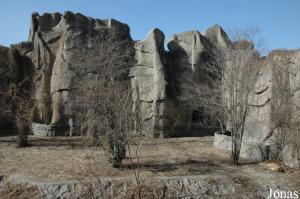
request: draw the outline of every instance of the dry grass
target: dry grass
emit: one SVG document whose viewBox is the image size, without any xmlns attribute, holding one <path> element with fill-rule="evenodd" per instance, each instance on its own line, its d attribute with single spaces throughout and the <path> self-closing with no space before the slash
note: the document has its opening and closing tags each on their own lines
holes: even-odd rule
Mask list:
<svg viewBox="0 0 300 199">
<path fill-rule="evenodd" d="M 0 175 L 15 175 L 36 177 L 65 180 L 78 179 L 82 180 L 103 177 L 127 177 L 133 176 L 131 161 L 126 158 L 123 163 L 125 167 L 121 169 L 115 169 L 111 167 L 106 158 L 104 152 L 97 148 L 89 148 L 81 145 L 86 141 L 79 137 L 72 137 L 34 138 L 30 138 L 31 147 L 25 148 L 16 148 L 10 137 L 0 137 Z M 232 165 L 230 161 L 230 157 L 229 153 L 216 149 L 212 145 L 212 137 L 192 137 L 188 138 L 156 139 L 146 139 L 142 141 L 139 152 L 140 161 L 142 162 L 141 177 L 181 176 L 186 175 L 228 175 L 241 173 L 250 176 L 263 175 L 273 171 L 266 170 L 264 164 L 243 164 L 238 167 Z M 299 176 L 297 171 L 283 173 L 284 175 Z"/>
<path fill-rule="evenodd" d="M 77 137 L 73 138 L 63 137 L 58 137 L 54 138 L 40 139 L 30 138 L 31 147 L 20 149 L 15 147 L 15 144 L 8 139 L 0 138 L 0 175 L 7 175 L 11 174 L 46 178 L 53 179 L 86 179 L 94 176 L 117 177 L 129 176 L 133 175 L 129 159 L 125 159 L 123 163 L 126 167 L 122 169 L 115 169 L 111 167 L 106 158 L 104 152 L 97 148 L 90 148 L 81 146 L 82 138 Z M 171 176 L 207 173 L 219 167 L 215 162 L 226 162 L 229 158 L 228 154 L 213 148 L 211 136 L 201 138 L 184 138 L 144 140 L 139 151 L 139 157 L 143 164 L 141 172 L 142 176 Z"/>
<path fill-rule="evenodd" d="M 1 199 L 39 199 L 41 196 L 40 191 L 35 187 L 18 184 L 11 184 L 7 183 L 0 192 L 0 195 Z"/>
</svg>

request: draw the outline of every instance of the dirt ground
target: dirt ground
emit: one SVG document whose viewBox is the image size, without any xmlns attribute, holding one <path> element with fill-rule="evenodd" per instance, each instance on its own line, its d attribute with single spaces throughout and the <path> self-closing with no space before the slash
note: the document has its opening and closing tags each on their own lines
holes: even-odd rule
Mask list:
<svg viewBox="0 0 300 199">
<path fill-rule="evenodd" d="M 23 148 L 15 148 L 15 137 L 0 137 L 0 176 L 18 175 L 22 176 L 39 177 L 49 179 L 69 180 L 74 179 L 88 179 L 100 177 L 120 177 L 133 176 L 133 171 L 130 159 L 125 159 L 123 163 L 125 167 L 121 169 L 115 169 L 110 166 L 103 151 L 99 148 L 91 148 L 84 146 L 85 140 L 81 137 L 54 137 L 42 138 L 30 137 L 30 141 L 31 147 Z M 242 165 L 237 167 L 230 164 L 230 153 L 215 149 L 212 145 L 212 141 L 213 137 L 192 137 L 188 138 L 152 139 L 144 139 L 141 143 L 138 155 L 141 163 L 141 177 L 198 175 L 205 174 L 224 174 L 228 175 L 244 171 L 258 175 L 268 172 L 263 164 L 253 164 L 242 160 Z M 297 171 L 290 171 L 290 175 L 296 176 Z M 134 153 L 134 147 L 130 150 Z"/>
</svg>

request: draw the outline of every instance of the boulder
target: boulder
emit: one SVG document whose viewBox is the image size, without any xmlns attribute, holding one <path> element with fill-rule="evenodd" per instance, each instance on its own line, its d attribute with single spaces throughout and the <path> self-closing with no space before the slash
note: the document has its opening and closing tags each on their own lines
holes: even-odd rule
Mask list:
<svg viewBox="0 0 300 199">
<path fill-rule="evenodd" d="M 213 142 L 213 146 L 219 149 L 227 150 L 230 151 L 232 146 L 232 140 L 231 136 L 223 135 L 225 134 L 215 133 L 214 136 Z"/>
<path fill-rule="evenodd" d="M 53 125 L 49 125 L 36 123 L 32 123 L 31 128 L 33 135 L 43 137 L 51 136 L 55 136 L 55 126 Z"/>
</svg>

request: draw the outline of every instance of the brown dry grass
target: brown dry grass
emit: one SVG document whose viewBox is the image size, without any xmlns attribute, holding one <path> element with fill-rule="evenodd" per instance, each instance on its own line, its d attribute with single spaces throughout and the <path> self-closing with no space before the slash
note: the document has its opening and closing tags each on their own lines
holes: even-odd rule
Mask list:
<svg viewBox="0 0 300 199">
<path fill-rule="evenodd" d="M 67 137 L 56 137 L 54 138 L 45 138 L 41 139 L 33 138 L 30 139 L 31 147 L 25 148 L 16 148 L 14 143 L 8 139 L 0 138 L 0 175 L 19 175 L 48 178 L 51 179 L 88 179 L 94 176 L 116 177 L 133 176 L 129 159 L 125 159 L 123 163 L 126 167 L 122 169 L 115 169 L 111 167 L 106 158 L 104 152 L 97 148 L 90 148 L 81 146 L 82 138 L 78 137 L 69 138 Z M 216 162 L 229 162 L 229 155 L 212 147 L 212 137 L 203 137 L 201 138 L 185 138 L 163 139 L 147 139 L 143 141 L 139 153 L 140 160 L 143 164 L 141 172 L 142 176 L 172 176 L 181 175 L 200 174 L 209 172 L 219 167 Z M 134 151 L 134 146 L 131 150 Z"/>
<path fill-rule="evenodd" d="M 0 195 L 1 199 L 39 199 L 41 196 L 39 191 L 38 188 L 35 187 L 18 184 L 11 184 L 7 183 L 0 192 Z"/>
<path fill-rule="evenodd" d="M 115 169 L 111 167 L 106 158 L 104 152 L 97 148 L 89 148 L 81 145 L 86 141 L 80 137 L 74 137 L 30 138 L 31 147 L 25 148 L 16 148 L 11 138 L 4 137 L 0 137 L 0 175 L 15 175 L 36 177 L 65 180 L 78 179 L 82 180 L 103 177 L 132 177 L 133 175 L 129 159 L 125 159 L 123 163 L 125 167 L 121 169 Z M 141 178 L 168 176 L 201 175 L 228 175 L 240 173 L 247 175 L 263 175 L 271 171 L 265 170 L 264 164 L 243 164 L 238 167 L 232 165 L 230 159 L 229 153 L 216 149 L 212 146 L 212 137 L 192 137 L 188 138 L 156 139 L 146 139 L 142 141 L 139 152 L 139 158 L 142 163 L 141 174 Z M 284 173 L 284 175 L 299 176 L 297 171 L 293 171 Z"/>
</svg>

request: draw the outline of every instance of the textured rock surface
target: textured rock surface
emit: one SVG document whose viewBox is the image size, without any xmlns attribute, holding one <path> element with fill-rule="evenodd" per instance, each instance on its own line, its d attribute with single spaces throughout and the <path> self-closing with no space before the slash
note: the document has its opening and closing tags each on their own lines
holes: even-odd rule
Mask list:
<svg viewBox="0 0 300 199">
<path fill-rule="evenodd" d="M 150 179 L 144 183 L 141 192 L 143 198 L 159 198 L 164 195 L 170 198 L 266 198 L 269 194 L 269 189 L 277 189 L 278 187 L 282 190 L 296 190 L 297 184 L 286 177 L 275 173 L 261 175 L 255 174 L 251 176 L 241 175 L 236 174 L 232 176 L 219 174 L 217 175 L 201 175 L 193 176 L 171 177 L 165 177 Z M 88 193 L 97 198 L 101 196 L 105 196 L 105 198 L 126 198 L 132 196 L 136 187 L 134 179 L 128 178 L 109 178 L 101 179 L 97 182 L 83 182 L 86 184 L 81 184 L 76 181 L 70 181 L 66 182 L 60 181 L 50 181 L 25 177 L 19 176 L 12 176 L 7 180 L 11 183 L 18 184 L 26 184 L 30 186 L 37 186 L 41 193 L 41 198 L 86 198 Z"/>
<path fill-rule="evenodd" d="M 259 77 L 255 85 L 252 95 L 251 108 L 246 123 L 241 152 L 241 156 L 248 159 L 256 161 L 274 159 L 278 155 L 278 138 L 285 145 L 281 157 L 289 167 L 299 167 L 300 163 L 298 158 L 299 150 L 290 145 L 291 140 L 299 139 L 299 135 L 292 134 L 290 131 L 285 134 L 291 133 L 285 137 L 280 138 L 276 131 L 281 128 L 273 129 L 276 125 L 280 124 L 278 119 L 282 118 L 291 118 L 290 121 L 298 121 L 300 113 L 298 107 L 299 107 L 300 63 L 300 50 L 292 51 L 276 50 L 278 51 L 271 52 L 266 58 L 261 61 L 261 67 Z M 290 92 L 285 97 L 290 100 L 289 102 L 292 107 L 289 112 L 280 102 L 283 92 Z M 227 146 L 231 144 L 231 139 L 223 139 L 226 143 L 214 145 L 218 148 L 228 149 Z M 219 143 L 219 135 L 215 136 L 216 143 Z M 283 71 L 279 71 L 279 67 L 283 67 Z M 279 79 L 278 72 L 283 79 Z M 275 132 L 271 135 L 271 129 Z"/>
<path fill-rule="evenodd" d="M 55 126 L 53 125 L 40 124 L 36 123 L 32 123 L 32 126 L 31 127 L 33 135 L 38 136 L 55 136 Z"/>
<path fill-rule="evenodd" d="M 168 43 L 170 58 L 172 65 L 173 76 L 172 89 L 172 95 L 178 98 L 184 98 L 185 95 L 189 95 L 186 88 L 191 87 L 191 82 L 195 82 L 200 85 L 206 85 L 210 76 L 211 71 L 215 71 L 218 67 L 215 63 L 214 53 L 217 51 L 219 43 L 224 43 L 229 41 L 224 31 L 218 26 L 208 29 L 207 35 L 210 36 L 207 38 L 198 31 L 192 31 L 175 34 Z M 177 128 L 187 132 L 191 130 L 193 121 L 193 110 L 191 110 L 188 104 L 175 102 L 176 105 L 173 110 L 172 115 L 177 115 L 177 121 L 175 121 Z M 205 117 L 205 111 L 199 117 Z"/>
<path fill-rule="evenodd" d="M 130 63 L 135 63 L 133 69 L 131 64 L 125 66 L 129 70 L 134 101 L 139 101 L 142 118 L 142 130 L 151 137 L 161 137 L 176 136 L 176 130 L 182 135 L 192 130 L 195 111 L 178 99 L 187 93 L 183 92 L 192 79 L 200 85 L 206 85 L 211 72 L 217 70 L 215 53 L 218 49 L 240 45 L 253 50 L 253 44 L 246 41 L 232 43 L 222 28 L 216 24 L 202 33 L 198 31 L 192 31 L 175 34 L 168 42 L 168 50 L 164 50 L 164 34 L 158 29 L 152 30 L 143 41 L 132 42 L 128 25 L 112 19 L 106 20 L 93 19 L 77 13 L 65 12 L 64 14 L 56 13 L 39 15 L 33 12 L 28 41 L 13 45 L 9 48 L 0 47 L 0 88 L 2 93 L 8 91 L 8 68 L 13 65 L 15 70 L 14 77 L 20 81 L 29 75 L 33 80 L 31 87 L 32 96 L 35 100 L 34 117 L 34 122 L 47 125 L 54 125 L 65 134 L 70 130 L 76 133 L 80 125 L 80 116 L 82 108 L 79 98 L 85 94 L 86 86 L 97 79 L 97 72 L 102 67 L 101 62 L 105 59 L 113 59 L 112 54 L 119 56 L 128 51 L 132 51 Z M 279 109 L 271 104 L 275 93 L 274 86 L 275 86 L 273 65 L 288 59 L 287 67 L 289 71 L 286 75 L 287 82 L 286 89 L 294 91 L 291 99 L 297 108 L 291 111 L 292 120 L 299 120 L 300 94 L 299 90 L 300 80 L 300 55 L 299 51 L 275 51 L 262 61 L 259 81 L 256 82 L 250 114 L 246 124 L 245 141 L 242 147 L 242 155 L 256 159 L 263 159 L 265 155 L 260 155 L 258 146 L 268 135 L 275 122 L 271 115 Z M 11 127 L 14 122 L 11 117 L 10 108 L 1 101 L 0 126 Z M 113 50 L 107 53 L 106 40 L 114 40 L 110 45 Z M 273 148 L 269 138 L 262 146 Z M 289 153 L 287 159 L 296 158 L 293 153 Z M 199 118 L 206 118 L 204 109 Z M 119 45 L 126 42 L 124 46 Z M 57 136 L 61 132 L 56 132 Z"/>
<path fill-rule="evenodd" d="M 32 92 L 36 101 L 36 111 L 35 122 L 59 126 L 63 133 L 74 127 L 69 125 L 71 124 L 78 128 L 80 123 L 79 119 L 81 104 L 78 98 L 84 94 L 86 85 L 93 81 L 93 73 L 101 66 L 99 57 L 107 55 L 106 59 L 113 59 L 105 51 L 104 44 L 107 39 L 114 37 L 116 47 L 120 41 L 132 42 L 129 31 L 129 27 L 127 25 L 112 19 L 106 20 L 92 19 L 77 13 L 66 12 L 63 15 L 59 13 L 46 13 L 42 15 L 35 13 L 32 16 L 32 21 L 30 29 L 29 42 L 15 45 L 21 52 L 32 60 L 34 67 L 34 84 Z M 122 53 L 125 49 L 120 49 L 116 48 L 117 53 Z M 28 46 L 33 46 L 29 50 Z"/>
<path fill-rule="evenodd" d="M 140 107 L 142 119 L 142 129 L 146 132 L 154 132 L 154 137 L 163 137 L 165 134 L 166 125 L 167 121 L 166 108 L 167 93 L 166 86 L 167 82 L 166 75 L 166 59 L 164 47 L 164 35 L 159 29 L 155 29 L 148 33 L 146 40 L 136 42 L 134 47 L 136 52 L 135 55 L 137 62 L 135 66 L 131 71 L 132 81 L 132 88 L 134 92 L 134 99 L 140 101 Z"/>
<path fill-rule="evenodd" d="M 227 150 L 231 150 L 232 144 L 232 140 L 231 136 L 223 135 L 224 134 L 215 133 L 213 142 L 213 146 L 217 148 Z"/>
<path fill-rule="evenodd" d="M 229 38 L 225 32 L 220 26 L 216 24 L 216 25 L 213 26 L 207 29 L 203 34 L 206 38 L 210 40 L 214 45 L 220 48 L 225 48 L 230 46 L 231 44 L 231 42 Z"/>
</svg>

